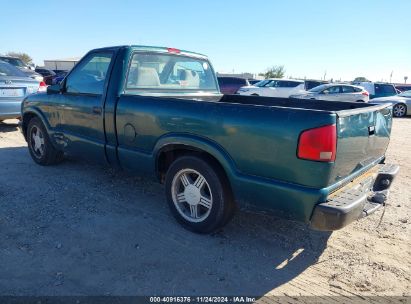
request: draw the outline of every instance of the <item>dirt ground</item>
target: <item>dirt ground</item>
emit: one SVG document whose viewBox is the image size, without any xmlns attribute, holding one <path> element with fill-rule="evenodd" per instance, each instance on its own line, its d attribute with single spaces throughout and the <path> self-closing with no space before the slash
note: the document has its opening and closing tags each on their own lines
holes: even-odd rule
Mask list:
<svg viewBox="0 0 411 304">
<path fill-rule="evenodd" d="M 260 297 L 266 295 L 350 296 L 355 295 L 410 296 L 411 232 L 411 118 L 394 120 L 392 138 L 387 155 L 387 162 L 401 164 L 401 171 L 392 188 L 390 199 L 381 225 L 377 227 L 382 211 L 333 233 L 322 233 L 309 230 L 305 225 L 271 216 L 240 212 L 224 230 L 214 235 L 196 235 L 185 230 L 176 223 L 166 205 L 162 186 L 128 174 L 124 172 L 89 164 L 76 160 L 68 160 L 56 167 L 40 167 L 31 160 L 25 142 L 14 121 L 10 120 L 0 126 L 0 295 L 244 295 Z"/>
</svg>

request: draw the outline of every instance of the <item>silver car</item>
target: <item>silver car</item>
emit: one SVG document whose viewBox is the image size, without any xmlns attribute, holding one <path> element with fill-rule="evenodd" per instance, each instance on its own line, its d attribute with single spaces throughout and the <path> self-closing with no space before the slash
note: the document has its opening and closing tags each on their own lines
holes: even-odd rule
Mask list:
<svg viewBox="0 0 411 304">
<path fill-rule="evenodd" d="M 289 97 L 293 98 L 306 99 L 334 101 L 357 102 L 369 102 L 369 93 L 363 88 L 359 86 L 355 86 L 347 84 L 325 84 L 312 88 L 312 89 L 301 94 L 293 95 Z"/>
<path fill-rule="evenodd" d="M 0 60 L 8 63 L 14 66 L 19 69 L 27 76 L 34 79 L 40 81 L 44 81 L 43 76 L 31 69 L 31 67 L 23 62 L 20 58 L 13 57 L 7 56 L 0 56 Z"/>
<path fill-rule="evenodd" d="M 394 105 L 393 110 L 393 115 L 396 117 L 402 117 L 407 115 L 411 115 L 411 91 L 406 91 L 394 96 L 384 97 L 375 98 L 370 101 L 373 103 L 391 103 Z"/>
<path fill-rule="evenodd" d="M 20 116 L 21 108 L 21 103 L 25 96 L 47 89 L 44 83 L 34 79 L 27 77 L 24 73 L 14 66 L 3 61 L 0 61 L 0 121 L 2 120 L 16 118 Z"/>
</svg>

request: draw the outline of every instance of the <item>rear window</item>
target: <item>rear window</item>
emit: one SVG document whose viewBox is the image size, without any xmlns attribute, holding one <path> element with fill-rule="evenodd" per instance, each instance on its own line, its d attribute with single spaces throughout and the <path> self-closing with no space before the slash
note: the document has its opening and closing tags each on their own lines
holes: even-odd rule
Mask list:
<svg viewBox="0 0 411 304">
<path fill-rule="evenodd" d="M 25 67 L 24 63 L 19 59 L 18 58 L 4 57 L 0 57 L 0 60 L 4 61 L 14 66 L 21 67 Z"/>
<path fill-rule="evenodd" d="M 396 94 L 396 90 L 395 90 L 394 86 L 386 84 L 375 84 L 375 90 L 376 94 L 386 93 L 391 94 Z"/>
<path fill-rule="evenodd" d="M 301 82 L 291 81 L 278 81 L 277 83 L 277 87 L 285 87 L 289 88 L 296 87 L 301 84 Z"/>
<path fill-rule="evenodd" d="M 207 60 L 180 55 L 155 53 L 139 53 L 134 54 L 132 58 L 128 73 L 126 90 L 147 90 L 156 92 L 169 91 L 218 91 L 214 73 L 210 65 Z"/>
<path fill-rule="evenodd" d="M 0 62 L 0 76 L 11 76 L 22 77 L 26 77 L 26 75 L 21 71 L 17 68 L 11 65 L 12 64 L 4 63 Z"/>
<path fill-rule="evenodd" d="M 354 87 L 346 86 L 342 86 L 342 93 L 351 93 L 355 92 L 355 91 Z"/>
</svg>

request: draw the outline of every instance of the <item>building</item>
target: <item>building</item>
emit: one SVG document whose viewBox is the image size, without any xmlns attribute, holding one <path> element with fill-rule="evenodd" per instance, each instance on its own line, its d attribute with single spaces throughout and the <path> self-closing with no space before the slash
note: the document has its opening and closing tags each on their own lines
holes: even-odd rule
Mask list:
<svg viewBox="0 0 411 304">
<path fill-rule="evenodd" d="M 72 69 L 75 65 L 81 58 L 82 57 L 73 57 L 71 58 L 58 59 L 50 60 L 44 60 L 44 67 L 53 70 L 68 70 Z"/>
</svg>

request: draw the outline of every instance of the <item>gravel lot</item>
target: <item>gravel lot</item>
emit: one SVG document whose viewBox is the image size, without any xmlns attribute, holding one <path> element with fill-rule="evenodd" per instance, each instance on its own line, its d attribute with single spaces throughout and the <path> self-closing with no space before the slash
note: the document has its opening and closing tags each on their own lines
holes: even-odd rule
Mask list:
<svg viewBox="0 0 411 304">
<path fill-rule="evenodd" d="M 411 118 L 394 120 L 392 139 L 387 155 L 387 162 L 401 164 L 401 170 L 393 187 L 391 196 L 381 225 L 377 227 L 382 211 L 333 233 L 323 233 L 311 231 L 301 224 L 269 216 L 240 212 L 224 230 L 214 235 L 196 235 L 181 228 L 174 220 L 165 203 L 162 186 L 113 169 L 92 165 L 76 160 L 68 160 L 56 167 L 40 167 L 31 160 L 26 145 L 13 119 L 0 126 L 0 295 L 246 295 L 345 295 L 410 295 L 411 286 L 410 277 L 411 251 L 410 241 L 411 189 Z"/>
</svg>

